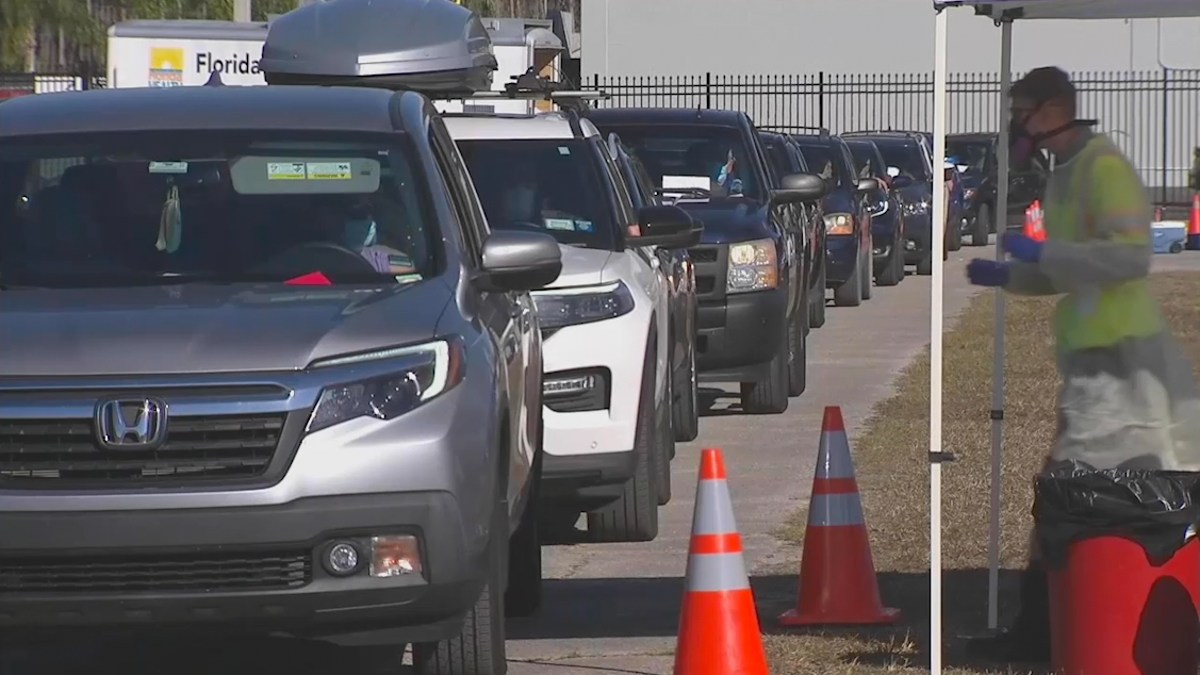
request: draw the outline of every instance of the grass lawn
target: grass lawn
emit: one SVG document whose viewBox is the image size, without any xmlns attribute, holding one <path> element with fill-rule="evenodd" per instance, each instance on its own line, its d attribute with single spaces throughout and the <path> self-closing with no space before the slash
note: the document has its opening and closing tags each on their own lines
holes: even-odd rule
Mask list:
<svg viewBox="0 0 1200 675">
<path fill-rule="evenodd" d="M 785 633 L 773 625 L 773 618 L 795 602 L 797 567 L 791 566 L 755 581 L 773 675 L 867 675 L 927 672 L 929 563 L 928 462 L 929 359 L 927 352 L 903 371 L 893 397 L 879 404 L 852 448 L 884 602 L 903 611 L 901 623 L 893 627 Z M 959 461 L 943 465 L 944 663 L 951 674 L 1029 673 L 1028 667 L 969 663 L 963 655 L 963 638 L 987 631 L 987 544 L 989 495 L 993 293 L 978 296 L 945 337 L 944 394 L 944 448 L 957 454 Z M 1058 379 L 1053 359 L 1050 320 L 1054 299 L 1008 298 L 1005 449 L 1003 469 L 1001 560 L 1001 625 L 1005 625 L 1014 610 L 1017 571 L 1024 565 L 1031 525 L 1032 478 L 1039 469 L 1052 439 Z M 1194 365 L 1200 362 L 1200 273 L 1156 274 L 1152 284 L 1173 329 Z M 805 513 L 797 513 L 780 530 L 779 536 L 798 545 L 803 541 Z"/>
</svg>

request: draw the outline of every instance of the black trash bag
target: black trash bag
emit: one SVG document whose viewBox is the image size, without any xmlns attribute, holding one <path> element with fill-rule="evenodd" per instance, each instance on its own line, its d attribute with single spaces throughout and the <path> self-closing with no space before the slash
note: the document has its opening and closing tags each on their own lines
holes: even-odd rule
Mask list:
<svg viewBox="0 0 1200 675">
<path fill-rule="evenodd" d="M 1069 461 L 1054 464 L 1036 478 L 1033 512 L 1037 542 L 1043 561 L 1056 568 L 1065 565 L 1068 547 L 1074 542 L 1102 536 L 1118 536 L 1135 542 L 1143 547 L 1152 565 L 1159 566 L 1170 560 L 1184 544 L 1188 529 L 1200 522 L 1200 473 L 1175 471 L 1156 471 L 1125 469 L 1098 470 L 1083 462 Z"/>
</svg>

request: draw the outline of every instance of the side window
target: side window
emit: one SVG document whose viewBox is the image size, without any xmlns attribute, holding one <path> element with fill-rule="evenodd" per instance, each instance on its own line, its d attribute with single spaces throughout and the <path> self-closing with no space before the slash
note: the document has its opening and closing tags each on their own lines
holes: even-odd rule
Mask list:
<svg viewBox="0 0 1200 675">
<path fill-rule="evenodd" d="M 636 222 L 636 216 L 632 212 L 632 200 L 630 196 L 622 174 L 612 157 L 605 143 L 596 142 L 600 153 L 607 168 L 606 172 L 610 179 L 616 201 L 616 212 L 620 226 Z"/>
<path fill-rule="evenodd" d="M 429 141 L 444 182 L 448 190 L 452 209 L 455 214 L 464 243 L 470 254 L 472 262 L 478 262 L 482 253 L 482 239 L 483 217 L 478 211 L 478 201 L 474 199 L 473 186 L 469 179 L 464 183 L 462 178 L 465 172 L 461 167 L 462 162 L 439 116 L 430 116 L 429 121 Z M 472 202 L 475 209 L 473 213 Z"/>
</svg>

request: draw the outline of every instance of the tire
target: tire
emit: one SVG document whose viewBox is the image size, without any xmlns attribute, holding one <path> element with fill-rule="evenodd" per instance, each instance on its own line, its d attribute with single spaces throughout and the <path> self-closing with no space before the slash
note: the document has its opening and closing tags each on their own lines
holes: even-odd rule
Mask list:
<svg viewBox="0 0 1200 675">
<path fill-rule="evenodd" d="M 788 395 L 789 381 L 788 355 L 789 351 L 788 338 L 789 331 L 785 325 L 779 343 L 779 348 L 769 364 L 769 373 L 766 381 L 752 382 L 744 382 L 740 383 L 741 404 L 744 411 L 749 414 L 781 414 L 787 410 L 789 401 Z"/>
<path fill-rule="evenodd" d="M 947 245 L 948 251 L 957 251 L 961 249 L 963 241 L 962 232 L 961 219 L 951 224 L 946 234 Z"/>
<path fill-rule="evenodd" d="M 671 403 L 674 399 L 674 387 L 673 378 L 667 377 L 666 403 L 661 410 L 656 408 L 655 418 L 658 426 L 655 436 L 658 446 L 655 453 L 656 463 L 655 470 L 657 503 L 660 507 L 670 502 L 672 488 L 671 481 L 670 466 L 674 453 L 674 433 L 672 421 Z"/>
<path fill-rule="evenodd" d="M 505 624 L 504 593 L 495 591 L 505 585 L 505 572 L 509 544 L 507 515 L 503 502 L 496 507 L 497 514 L 493 517 L 492 530 L 494 534 L 490 544 L 491 564 L 487 581 L 473 608 L 466 614 L 460 634 L 450 639 L 431 643 L 418 643 L 413 645 L 413 657 L 414 671 L 419 675 L 505 675 L 507 671 L 505 640 Z"/>
<path fill-rule="evenodd" d="M 826 272 L 823 260 L 821 266 L 821 270 L 817 284 L 814 288 L 810 290 L 809 323 L 810 328 L 820 328 L 826 323 Z"/>
<path fill-rule="evenodd" d="M 1173 242 L 1169 247 L 1169 253 L 1174 254 L 1181 253 L 1184 248 L 1183 244 L 1179 242 Z"/>
<path fill-rule="evenodd" d="M 932 252 L 927 252 L 917 264 L 916 269 L 918 275 L 927 276 L 932 275 Z"/>
<path fill-rule="evenodd" d="M 834 289 L 833 296 L 835 306 L 842 307 L 856 307 L 861 304 L 862 296 L 862 275 L 857 266 L 861 264 L 861 259 L 855 269 L 852 271 L 847 281 Z"/>
<path fill-rule="evenodd" d="M 675 440 L 679 442 L 689 442 L 695 440 L 699 434 L 699 412 L 697 370 L 694 343 L 689 349 L 688 362 L 679 384 L 675 389 L 675 398 L 672 408 L 672 427 Z"/>
<path fill-rule="evenodd" d="M 509 544 L 508 581 L 505 596 L 506 617 L 527 617 L 536 614 L 542 603 L 542 548 L 538 512 L 542 459 L 542 453 L 539 448 L 530 476 L 531 483 L 528 501 L 520 523 Z"/>
<path fill-rule="evenodd" d="M 971 245 L 976 247 L 987 246 L 989 242 L 989 237 L 992 225 L 991 210 L 990 205 L 982 204 L 972 225 L 971 234 Z"/>
<path fill-rule="evenodd" d="M 896 286 L 902 281 L 905 275 L 903 257 L 903 253 L 894 243 L 892 249 L 882 269 L 876 278 L 877 285 L 884 287 Z"/>
<path fill-rule="evenodd" d="M 860 259 L 858 266 L 862 279 L 862 298 L 864 301 L 872 298 L 874 279 L 872 262 L 869 257 L 864 257 Z"/>
<path fill-rule="evenodd" d="M 589 540 L 598 543 L 647 542 L 656 538 L 659 530 L 656 468 L 659 463 L 660 446 L 656 438 L 659 425 L 654 405 L 655 379 L 654 355 L 656 351 L 654 337 L 650 339 L 643 369 L 643 378 L 639 400 L 637 427 L 633 451 L 635 458 L 635 475 L 624 484 L 621 498 L 612 503 L 587 514 Z"/>
<path fill-rule="evenodd" d="M 807 338 L 801 325 L 802 317 L 797 317 L 790 322 L 789 339 L 789 357 L 788 396 L 797 397 L 803 394 L 806 390 L 807 360 Z"/>
</svg>

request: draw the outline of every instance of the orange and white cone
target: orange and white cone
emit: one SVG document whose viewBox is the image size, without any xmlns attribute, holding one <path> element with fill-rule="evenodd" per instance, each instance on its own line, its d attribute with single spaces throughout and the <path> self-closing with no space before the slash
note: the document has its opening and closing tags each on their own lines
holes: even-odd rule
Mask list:
<svg viewBox="0 0 1200 675">
<path fill-rule="evenodd" d="M 685 595 L 683 599 L 673 675 L 769 675 L 754 598 L 744 564 L 742 543 L 736 525 L 726 479 L 726 471 L 720 449 L 705 449 L 702 453 L 687 566 Z"/>
<path fill-rule="evenodd" d="M 778 621 L 785 626 L 890 624 L 898 619 L 900 611 L 882 606 L 849 445 L 840 407 L 825 407 L 817 467 L 814 477 L 811 501 L 801 563 L 799 596 L 796 608 L 782 615 Z"/>
</svg>

